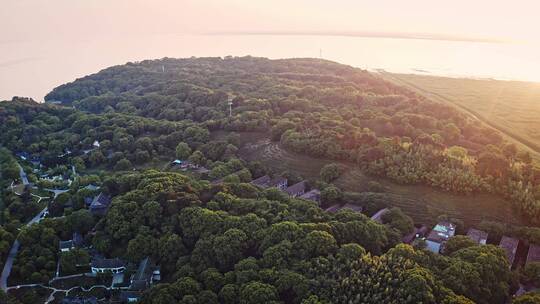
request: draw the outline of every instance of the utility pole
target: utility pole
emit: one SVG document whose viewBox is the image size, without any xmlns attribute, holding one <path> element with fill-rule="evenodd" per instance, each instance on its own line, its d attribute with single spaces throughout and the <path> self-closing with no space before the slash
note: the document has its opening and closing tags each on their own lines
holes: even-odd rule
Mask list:
<svg viewBox="0 0 540 304">
<path fill-rule="evenodd" d="M 228 97 L 229 113 L 229 117 L 232 117 L 232 107 L 233 103 L 232 100 L 233 100 L 231 96 Z"/>
</svg>

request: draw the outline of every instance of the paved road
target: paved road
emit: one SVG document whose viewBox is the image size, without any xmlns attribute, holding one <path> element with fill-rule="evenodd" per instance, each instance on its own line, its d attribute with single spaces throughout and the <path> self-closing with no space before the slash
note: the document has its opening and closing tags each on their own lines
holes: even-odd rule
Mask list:
<svg viewBox="0 0 540 304">
<path fill-rule="evenodd" d="M 16 256 L 20 247 L 20 244 L 18 240 L 15 240 L 6 260 L 4 266 L 2 273 L 0 277 L 0 289 L 5 291 L 8 289 L 7 285 L 7 281 L 12 269 L 13 263 Z M 25 225 L 29 226 L 40 221 L 43 215 L 47 210 L 47 208 L 45 208 Z"/>
<path fill-rule="evenodd" d="M 19 171 L 20 177 L 22 181 L 25 186 L 28 185 L 29 185 L 29 181 L 27 176 L 24 170 L 20 164 L 18 164 L 19 168 Z"/>
<path fill-rule="evenodd" d="M 69 189 L 56 189 L 44 188 L 44 190 L 48 191 L 53 193 L 54 195 L 53 199 L 55 199 L 61 194 L 69 191 Z"/>
<path fill-rule="evenodd" d="M 8 287 L 6 290 L 24 288 L 35 287 L 39 287 L 49 289 L 51 290 L 51 293 L 45 303 L 46 304 L 50 303 L 55 300 L 55 296 L 53 295 L 57 292 L 65 293 L 63 294 L 66 296 L 73 290 L 81 288 L 80 289 L 84 292 L 89 292 L 96 288 L 103 288 L 107 290 L 111 290 L 113 288 L 102 285 L 94 285 L 88 288 L 85 288 L 81 286 L 75 286 L 68 289 L 59 289 L 41 284 L 26 284 L 24 285 L 20 285 Z"/>
</svg>

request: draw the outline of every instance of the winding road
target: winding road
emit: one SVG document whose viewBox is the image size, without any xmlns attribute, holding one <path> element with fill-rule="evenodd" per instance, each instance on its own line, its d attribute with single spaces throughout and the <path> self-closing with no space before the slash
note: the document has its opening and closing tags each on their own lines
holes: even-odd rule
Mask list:
<svg viewBox="0 0 540 304">
<path fill-rule="evenodd" d="M 9 252 L 7 259 L 6 259 L 2 273 L 0 277 L 0 289 L 6 291 L 8 290 L 7 281 L 12 269 L 13 263 L 16 256 L 20 247 L 20 242 L 17 240 L 15 240 Z M 29 226 L 40 221 L 47 210 L 47 207 L 46 207 L 26 224 L 25 226 Z"/>
<path fill-rule="evenodd" d="M 24 170 L 23 167 L 19 164 L 18 163 L 19 169 L 19 174 L 22 182 L 25 186 L 29 185 L 29 181 L 27 175 Z"/>
</svg>

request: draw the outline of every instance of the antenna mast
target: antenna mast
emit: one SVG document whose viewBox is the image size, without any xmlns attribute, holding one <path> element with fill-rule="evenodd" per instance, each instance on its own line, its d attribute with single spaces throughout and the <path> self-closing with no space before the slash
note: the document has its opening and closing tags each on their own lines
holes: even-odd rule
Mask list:
<svg viewBox="0 0 540 304">
<path fill-rule="evenodd" d="M 229 117 L 232 117 L 232 108 L 233 102 L 232 103 L 232 99 L 233 101 L 232 96 L 228 96 L 229 113 Z"/>
</svg>

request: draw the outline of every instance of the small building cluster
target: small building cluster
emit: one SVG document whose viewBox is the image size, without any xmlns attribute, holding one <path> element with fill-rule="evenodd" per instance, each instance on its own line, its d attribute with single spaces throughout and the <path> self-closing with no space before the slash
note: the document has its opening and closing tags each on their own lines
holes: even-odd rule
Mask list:
<svg viewBox="0 0 540 304">
<path fill-rule="evenodd" d="M 123 273 L 126 269 L 125 263 L 121 260 L 117 258 L 108 259 L 106 258 L 94 258 L 91 263 L 91 270 L 93 274 L 104 273 L 113 273 L 111 274 Z"/>
<path fill-rule="evenodd" d="M 267 175 L 265 175 L 250 182 L 254 185 L 263 188 L 269 188 L 274 187 L 286 193 L 292 197 L 296 197 L 317 202 L 318 204 L 320 201 L 320 190 L 316 189 L 310 189 L 308 192 L 308 186 L 306 181 L 301 181 L 289 186 L 288 179 L 280 176 L 272 178 Z"/>
<path fill-rule="evenodd" d="M 487 243 L 488 233 L 485 232 L 474 228 L 470 228 L 467 233 L 467 236 L 472 240 L 478 244 L 480 245 L 484 245 Z"/>
<path fill-rule="evenodd" d="M 130 303 L 131 302 L 137 302 L 140 298 L 143 292 L 156 282 L 158 282 L 161 280 L 161 276 L 159 268 L 154 264 L 152 263 L 151 258 L 147 257 L 141 261 L 137 270 L 131 278 L 129 287 L 127 290 L 123 290 L 120 294 L 120 298 L 122 302 Z"/>
<path fill-rule="evenodd" d="M 173 168 L 177 168 L 183 171 L 187 171 L 190 170 L 198 173 L 203 174 L 210 172 L 211 171 L 204 167 L 191 162 L 187 160 L 174 159 L 169 165 Z"/>
<path fill-rule="evenodd" d="M 431 231 L 426 239 L 427 249 L 435 253 L 440 253 L 443 249 L 445 244 L 449 239 L 455 235 L 456 225 L 447 221 L 444 221 L 437 224 Z"/>
</svg>

